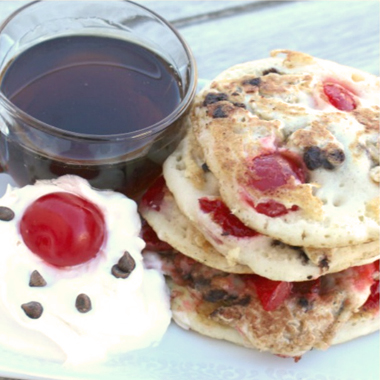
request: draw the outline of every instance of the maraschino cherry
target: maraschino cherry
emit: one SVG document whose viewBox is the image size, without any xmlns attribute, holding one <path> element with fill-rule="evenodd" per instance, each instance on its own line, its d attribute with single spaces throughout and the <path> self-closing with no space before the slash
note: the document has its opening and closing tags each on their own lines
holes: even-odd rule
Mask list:
<svg viewBox="0 0 380 380">
<path fill-rule="evenodd" d="M 297 155 L 289 151 L 276 151 L 271 153 L 255 157 L 248 165 L 248 185 L 262 192 L 275 190 L 277 188 L 287 184 L 292 177 L 301 183 L 306 182 L 307 173 L 307 169 L 301 158 Z M 293 205 L 289 210 L 282 204 L 273 200 L 270 200 L 252 205 L 258 213 L 273 217 L 281 216 L 286 214 L 290 211 L 294 211 L 298 210 L 298 206 Z"/>
<path fill-rule="evenodd" d="M 19 226 L 20 232 L 25 244 L 32 252 L 40 257 L 49 264 L 60 267 L 72 266 L 87 262 L 97 255 L 105 239 L 106 233 L 105 221 L 102 213 L 97 206 L 85 199 L 74 194 L 63 192 L 55 192 L 43 196 L 34 201 L 25 211 Z"/>
</svg>

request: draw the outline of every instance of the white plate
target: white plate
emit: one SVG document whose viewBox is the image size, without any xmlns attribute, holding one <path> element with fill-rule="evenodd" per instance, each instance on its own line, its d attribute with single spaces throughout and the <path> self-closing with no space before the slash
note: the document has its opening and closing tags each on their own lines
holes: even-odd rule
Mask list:
<svg viewBox="0 0 380 380">
<path fill-rule="evenodd" d="M 48 360 L 24 356 L 0 346 L 0 376 L 24 379 L 71 379 L 114 380 L 118 379 L 141 380 L 277 380 L 376 380 L 380 378 L 379 364 L 380 342 L 378 332 L 347 343 L 332 347 L 326 352 L 316 350 L 305 354 L 297 364 L 291 359 L 284 359 L 265 353 L 261 353 L 236 346 L 227 342 L 210 339 L 189 331 L 185 331 L 172 324 L 159 346 L 118 356 L 101 365 L 69 368 Z M 0 196 L 4 193 L 7 184 L 11 182 L 9 175 L 0 174 Z"/>
</svg>

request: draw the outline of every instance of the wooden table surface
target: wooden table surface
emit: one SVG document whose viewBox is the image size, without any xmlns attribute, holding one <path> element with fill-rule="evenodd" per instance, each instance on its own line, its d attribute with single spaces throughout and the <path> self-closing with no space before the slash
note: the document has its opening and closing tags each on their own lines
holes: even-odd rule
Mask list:
<svg viewBox="0 0 380 380">
<path fill-rule="evenodd" d="M 170 21 L 180 32 L 192 49 L 198 65 L 198 74 L 200 79 L 211 79 L 223 70 L 235 64 L 251 60 L 267 57 L 272 49 L 288 49 L 300 51 L 322 58 L 328 59 L 379 75 L 379 1 L 360 0 L 356 1 L 210 1 L 136 1 L 152 9 Z M 26 3 L 25 1 L 0 1 L 0 21 L 17 8 Z"/>
</svg>

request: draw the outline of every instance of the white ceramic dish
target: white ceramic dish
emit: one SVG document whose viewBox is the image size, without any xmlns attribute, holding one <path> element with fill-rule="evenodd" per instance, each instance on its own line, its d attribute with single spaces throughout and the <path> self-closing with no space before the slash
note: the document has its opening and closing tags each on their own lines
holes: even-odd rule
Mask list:
<svg viewBox="0 0 380 380">
<path fill-rule="evenodd" d="M 290 359 L 284 359 L 265 353 L 261 353 L 235 346 L 229 343 L 206 338 L 190 331 L 185 331 L 172 324 L 159 346 L 118 356 L 103 364 L 72 368 L 65 367 L 58 363 L 43 359 L 24 356 L 0 346 L 0 376 L 24 379 L 80 380 L 85 379 L 100 380 L 119 379 L 142 380 L 268 380 L 378 380 L 380 376 L 379 363 L 380 345 L 379 334 L 375 333 L 344 344 L 332 347 L 327 351 L 313 351 L 307 354 L 296 364 Z M 12 182 L 9 176 L 0 173 L 0 196 L 4 193 L 7 184 Z"/>
<path fill-rule="evenodd" d="M 297 363 L 289 359 L 282 359 L 268 354 L 251 351 L 225 342 L 221 342 L 202 337 L 192 332 L 184 331 L 173 324 L 164 339 L 158 347 L 134 352 L 117 357 L 102 365 L 78 368 L 66 368 L 59 364 L 40 359 L 24 357 L 0 348 L 0 376 L 13 377 L 23 379 L 51 379 L 57 380 L 70 379 L 74 380 L 85 379 L 99 380 L 120 379 L 143 380 L 379 380 L 378 360 L 379 356 L 379 343 L 378 334 L 374 334 L 343 345 L 330 348 L 327 352 L 311 352 L 306 355 Z"/>
</svg>

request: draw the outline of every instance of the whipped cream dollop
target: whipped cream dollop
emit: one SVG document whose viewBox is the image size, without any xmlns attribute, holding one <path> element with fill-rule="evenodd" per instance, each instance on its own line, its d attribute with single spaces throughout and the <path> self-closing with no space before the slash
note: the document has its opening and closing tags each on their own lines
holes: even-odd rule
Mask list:
<svg viewBox="0 0 380 380">
<path fill-rule="evenodd" d="M 136 203 L 121 194 L 109 191 L 97 191 L 90 186 L 87 181 L 76 176 L 64 176 L 56 180 L 42 181 L 20 188 L 8 187 L 6 193 L 0 200 L 0 206 L 6 207 L 14 211 L 14 217 L 11 221 L 0 220 L 0 343 L 25 355 L 42 357 L 57 361 L 64 361 L 67 365 L 106 360 L 111 355 L 148 347 L 157 344 L 167 330 L 171 317 L 169 296 L 163 276 L 158 270 L 145 268 L 141 252 L 146 243 L 139 237 L 141 225 Z M 97 255 L 85 263 L 69 267 L 56 267 L 46 263 L 43 259 L 31 252 L 25 244 L 19 231 L 19 224 L 25 209 L 41 196 L 56 192 L 69 192 L 90 201 L 100 209 L 104 217 L 106 230 L 106 238 Z M 112 269 L 126 251 L 134 259 L 135 267 L 127 278 L 121 278 L 112 274 Z M 21 306 L 32 302 L 39 303 L 43 308 L 43 313 L 37 318 L 31 318 Z M 91 301 L 91 309 L 87 313 L 79 312 L 76 304 L 77 296 L 83 294 Z M 31 276 L 37 270 L 47 284 L 41 287 L 29 286 Z"/>
</svg>

